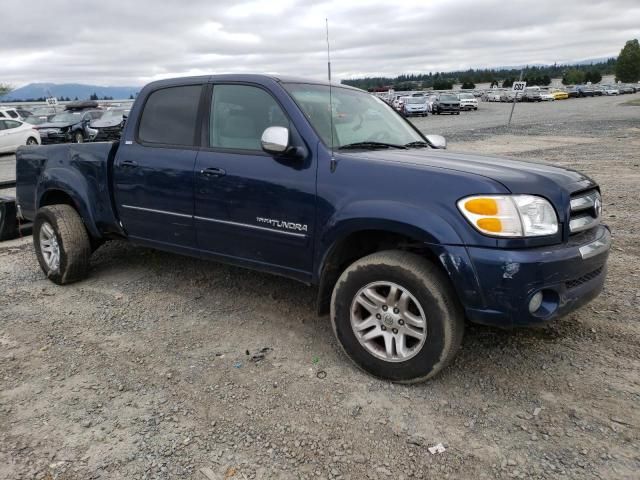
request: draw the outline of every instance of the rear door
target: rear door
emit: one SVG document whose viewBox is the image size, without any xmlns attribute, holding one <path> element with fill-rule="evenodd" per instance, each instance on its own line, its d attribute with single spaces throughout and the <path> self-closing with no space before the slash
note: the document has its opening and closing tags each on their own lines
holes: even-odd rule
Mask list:
<svg viewBox="0 0 640 480">
<path fill-rule="evenodd" d="M 114 168 L 115 197 L 120 218 L 129 237 L 139 243 L 154 244 L 168 248 L 196 249 L 193 220 L 194 208 L 194 182 L 193 171 L 199 144 L 198 112 L 203 84 L 193 84 L 167 87 L 151 92 L 145 101 L 136 129 L 135 140 L 123 141 L 118 151 Z"/>
<path fill-rule="evenodd" d="M 199 249 L 211 254 L 250 263 L 255 267 L 262 265 L 270 269 L 279 269 L 288 275 L 305 279 L 312 269 L 312 241 L 315 211 L 315 184 L 316 166 L 314 156 L 309 154 L 304 158 L 275 157 L 264 152 L 261 147 L 261 135 L 268 126 L 283 126 L 289 128 L 291 143 L 304 146 L 283 108 L 270 92 L 256 85 L 232 84 L 215 84 L 213 88 L 211 107 L 207 117 L 206 145 L 198 154 L 195 172 L 195 221 Z"/>
</svg>

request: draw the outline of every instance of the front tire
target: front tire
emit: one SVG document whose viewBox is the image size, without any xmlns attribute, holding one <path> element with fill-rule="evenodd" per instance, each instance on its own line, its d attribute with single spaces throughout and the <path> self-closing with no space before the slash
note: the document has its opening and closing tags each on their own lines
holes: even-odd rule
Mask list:
<svg viewBox="0 0 640 480">
<path fill-rule="evenodd" d="M 400 251 L 385 251 L 372 254 L 357 261 L 344 271 L 334 288 L 331 301 L 331 321 L 336 338 L 345 352 L 357 366 L 373 376 L 401 383 L 413 383 L 423 381 L 434 376 L 452 361 L 462 341 L 464 326 L 464 315 L 446 276 L 433 263 L 418 255 Z"/>
<path fill-rule="evenodd" d="M 26 142 L 26 145 L 30 146 L 34 145 L 38 145 L 38 143 L 37 139 L 33 137 L 29 137 Z"/>
<path fill-rule="evenodd" d="M 91 243 L 87 232 L 81 218 L 74 208 L 68 205 L 51 205 L 39 209 L 34 220 L 33 233 L 33 239 L 38 261 L 43 271 L 50 280 L 59 285 L 71 283 L 84 279 L 88 274 L 91 251 Z"/>
<path fill-rule="evenodd" d="M 83 132 L 77 131 L 74 135 L 74 143 L 79 143 L 77 144 L 84 143 L 84 137 L 82 133 Z"/>
</svg>

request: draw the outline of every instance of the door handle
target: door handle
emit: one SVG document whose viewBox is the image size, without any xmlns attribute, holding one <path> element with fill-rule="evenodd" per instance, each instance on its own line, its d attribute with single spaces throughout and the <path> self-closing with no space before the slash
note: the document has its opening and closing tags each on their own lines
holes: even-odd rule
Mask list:
<svg viewBox="0 0 640 480">
<path fill-rule="evenodd" d="M 120 166 L 122 167 L 131 168 L 136 167 L 138 166 L 137 162 L 130 160 L 124 160 L 120 162 Z"/>
<path fill-rule="evenodd" d="M 202 169 L 200 173 L 205 176 L 210 177 L 217 178 L 226 175 L 226 171 L 225 170 L 220 168 L 211 167 L 209 168 Z"/>
</svg>

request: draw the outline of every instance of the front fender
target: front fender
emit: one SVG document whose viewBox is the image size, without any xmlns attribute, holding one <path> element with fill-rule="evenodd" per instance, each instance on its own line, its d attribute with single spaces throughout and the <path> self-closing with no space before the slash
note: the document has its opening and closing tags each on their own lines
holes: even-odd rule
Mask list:
<svg viewBox="0 0 640 480">
<path fill-rule="evenodd" d="M 411 238 L 421 243 L 436 244 L 462 245 L 463 241 L 451 224 L 435 212 L 406 203 L 377 200 L 367 200 L 350 203 L 347 207 L 334 213 L 329 219 L 317 245 L 316 278 L 319 279 L 326 260 L 333 248 L 350 235 L 359 231 L 374 230 L 400 234 Z"/>
<path fill-rule="evenodd" d="M 326 224 L 326 228 L 320 240 L 324 246 L 330 245 L 352 233 L 362 230 L 383 230 L 408 236 L 423 242 L 437 244 L 463 244 L 461 237 L 451 224 L 435 211 L 401 202 L 382 200 L 365 200 L 352 203 L 332 215 Z"/>
</svg>

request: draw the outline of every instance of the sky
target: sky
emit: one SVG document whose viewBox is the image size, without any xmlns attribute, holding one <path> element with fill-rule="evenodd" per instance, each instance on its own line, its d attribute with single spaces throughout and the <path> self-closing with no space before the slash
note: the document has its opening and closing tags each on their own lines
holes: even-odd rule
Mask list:
<svg viewBox="0 0 640 480">
<path fill-rule="evenodd" d="M 82 83 L 118 86 L 138 86 L 159 78 L 210 73 L 268 73 L 326 79 L 327 71 L 325 17 L 329 20 L 333 79 L 338 80 L 364 76 L 394 76 L 404 73 L 423 73 L 463 69 L 534 64 L 566 63 L 587 59 L 616 56 L 627 40 L 640 37 L 640 0 L 485 1 L 481 0 L 405 0 L 398 2 L 371 0 L 312 1 L 308 0 L 170 0 L 114 0 L 83 2 L 52 0 L 0 0 L 1 21 L 0 34 L 0 82 L 18 87 L 31 82 Z"/>
</svg>

